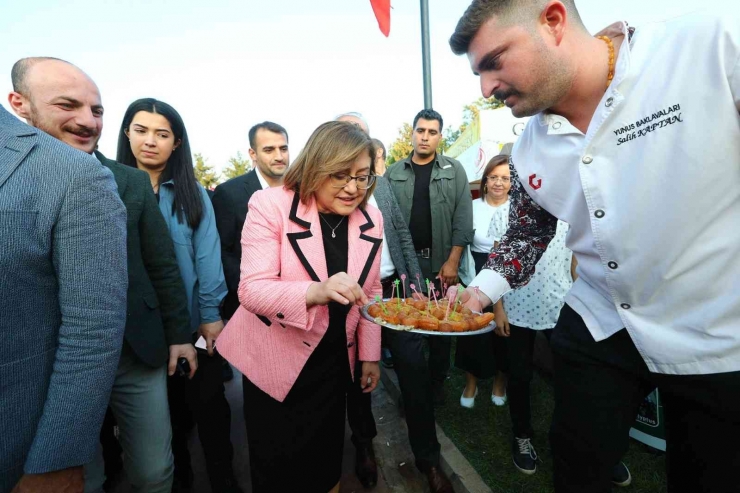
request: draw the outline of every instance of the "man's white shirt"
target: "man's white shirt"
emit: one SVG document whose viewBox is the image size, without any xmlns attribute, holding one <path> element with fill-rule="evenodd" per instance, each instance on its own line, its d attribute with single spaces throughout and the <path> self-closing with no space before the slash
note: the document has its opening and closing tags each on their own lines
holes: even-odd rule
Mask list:
<svg viewBox="0 0 740 493">
<path fill-rule="evenodd" d="M 626 24 L 616 23 L 601 33 L 611 37 L 624 33 L 625 38 L 618 55 L 614 80 L 604 95 L 585 135 L 559 115 L 541 114 L 531 119 L 513 150 L 513 162 L 525 190 L 540 207 L 571 226 L 566 243 L 577 257 L 579 277 L 565 301 L 581 315 L 595 340 L 600 342 L 625 327 L 651 372 L 672 374 L 708 374 L 740 370 L 740 115 L 740 23 L 735 16 L 694 15 L 638 28 L 629 43 Z M 510 289 L 505 277 L 486 269 L 473 282 L 494 301 Z"/>
<path fill-rule="evenodd" d="M 255 170 L 262 189 L 263 190 L 270 188 L 270 187 L 266 180 L 262 174 L 261 170 L 255 165 Z"/>
</svg>

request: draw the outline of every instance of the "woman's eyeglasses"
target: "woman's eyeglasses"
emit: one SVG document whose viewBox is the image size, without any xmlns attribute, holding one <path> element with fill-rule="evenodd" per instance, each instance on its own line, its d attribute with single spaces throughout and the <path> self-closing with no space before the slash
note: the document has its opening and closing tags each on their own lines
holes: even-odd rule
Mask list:
<svg viewBox="0 0 740 493">
<path fill-rule="evenodd" d="M 375 183 L 376 175 L 369 174 L 369 175 L 352 176 L 346 173 L 336 173 L 330 175 L 332 188 L 344 188 L 354 179 L 358 189 L 367 190 Z"/>
<path fill-rule="evenodd" d="M 494 176 L 492 177 L 484 177 L 484 179 L 488 181 L 493 183 L 498 182 L 504 184 L 508 184 L 510 181 L 510 177 L 502 177 Z"/>
</svg>

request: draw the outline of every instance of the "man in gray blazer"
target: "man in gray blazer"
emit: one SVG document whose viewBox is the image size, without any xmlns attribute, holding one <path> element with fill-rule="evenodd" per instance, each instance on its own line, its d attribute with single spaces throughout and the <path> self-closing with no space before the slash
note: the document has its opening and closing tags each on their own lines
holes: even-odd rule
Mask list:
<svg viewBox="0 0 740 493">
<path fill-rule="evenodd" d="M 0 335 L 3 345 L 0 355 L 0 492 L 81 492 L 83 487 L 83 465 L 93 458 L 119 357 L 126 318 L 127 269 L 126 264 L 126 212 L 118 195 L 112 174 L 95 159 L 23 123 L 0 107 Z"/>
<path fill-rule="evenodd" d="M 109 160 L 96 151 L 100 166 L 110 169 L 117 184 L 117 192 L 127 211 L 127 253 L 128 275 L 127 319 L 123 345 L 109 404 L 118 424 L 128 478 L 134 492 L 171 493 L 173 478 L 172 436 L 167 401 L 167 373 L 174 375 L 178 357 L 189 359 L 191 378 L 197 367 L 196 352 L 191 342 L 190 321 L 185 290 L 170 236 L 154 195 L 148 175 L 144 172 Z M 48 57 L 32 57 L 19 60 L 13 67 L 11 74 L 14 89 L 9 96 L 10 107 L 32 125 L 80 151 L 91 153 L 95 150 L 103 128 L 103 107 L 98 87 L 83 71 L 68 62 Z M 103 456 L 98 455 L 94 461 L 86 466 L 86 491 L 97 493 L 102 489 L 105 479 Z"/>
</svg>

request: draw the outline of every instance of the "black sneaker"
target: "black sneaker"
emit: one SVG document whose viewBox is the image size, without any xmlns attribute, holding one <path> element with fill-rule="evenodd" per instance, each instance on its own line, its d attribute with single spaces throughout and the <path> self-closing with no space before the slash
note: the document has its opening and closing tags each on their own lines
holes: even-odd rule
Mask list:
<svg viewBox="0 0 740 493">
<path fill-rule="evenodd" d="M 625 487 L 631 485 L 632 478 L 629 470 L 626 465 L 622 462 L 621 462 L 614 466 L 612 474 L 612 483 L 619 487 Z"/>
<path fill-rule="evenodd" d="M 536 472 L 537 453 L 533 447 L 529 438 L 517 438 L 515 437 L 512 443 L 512 455 L 515 466 L 524 474 L 531 475 Z"/>
</svg>

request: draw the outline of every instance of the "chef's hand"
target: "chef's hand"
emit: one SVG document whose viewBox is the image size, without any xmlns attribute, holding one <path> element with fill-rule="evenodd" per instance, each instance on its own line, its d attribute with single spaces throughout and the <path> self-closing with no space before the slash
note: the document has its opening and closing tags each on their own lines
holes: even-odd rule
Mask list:
<svg viewBox="0 0 740 493">
<path fill-rule="evenodd" d="M 471 310 L 477 312 L 482 312 L 484 308 L 490 305 L 491 301 L 482 291 L 469 287 L 457 294 L 458 289 L 458 285 L 448 288 L 447 297 L 450 300 L 456 299 L 455 296 L 459 298 L 460 303 Z"/>
</svg>

